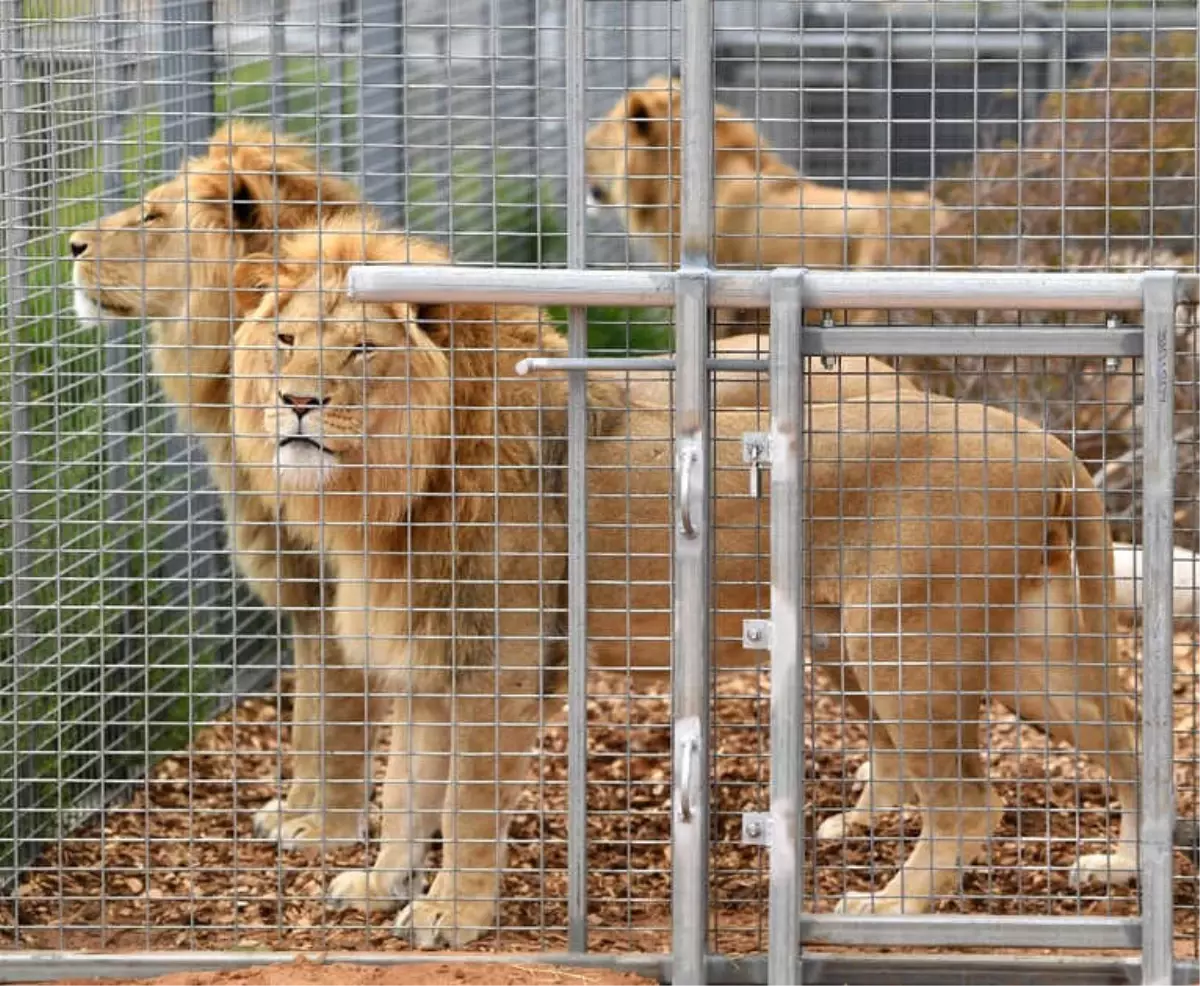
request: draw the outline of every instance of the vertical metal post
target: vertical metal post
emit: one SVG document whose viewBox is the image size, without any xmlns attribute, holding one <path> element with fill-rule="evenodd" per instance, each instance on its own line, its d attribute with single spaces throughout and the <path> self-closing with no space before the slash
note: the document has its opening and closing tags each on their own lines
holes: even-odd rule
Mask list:
<svg viewBox="0 0 1200 986">
<path fill-rule="evenodd" d="M 287 119 L 289 99 L 287 60 L 286 20 L 288 4 L 288 0 L 272 0 L 268 31 L 268 108 L 272 126 L 278 126 Z M 314 34 L 320 28 L 314 23 Z"/>
<path fill-rule="evenodd" d="M 171 171 L 179 167 L 181 156 L 197 153 L 202 150 L 213 132 L 215 120 L 215 80 L 216 64 L 214 34 L 215 23 L 214 0 L 165 0 L 163 7 L 163 42 L 159 73 L 163 90 L 161 146 L 164 170 Z"/>
<path fill-rule="evenodd" d="M 365 199 L 379 209 L 388 220 L 399 219 L 406 193 L 403 173 L 404 123 L 404 5 L 388 0 L 360 0 L 360 97 L 358 102 L 360 158 L 358 162 Z"/>
<path fill-rule="evenodd" d="M 101 531 L 105 550 L 112 552 L 114 561 L 103 598 L 104 604 L 118 608 L 121 638 L 113 648 L 102 636 L 95 644 L 98 653 L 119 655 L 117 667 L 95 660 L 96 690 L 101 696 L 102 734 L 119 743 L 129 727 L 128 695 L 140 691 L 133 642 L 138 631 L 135 587 L 131 563 L 131 491 L 135 490 L 128 436 L 141 428 L 141 412 L 135 408 L 129 362 L 131 323 L 115 321 L 104 326 L 104 406 L 101 415 L 102 447 L 109 462 L 102 474 L 104 521 L 114 527 L 112 533 Z M 103 213 L 114 212 L 120 202 L 125 182 L 121 137 L 125 92 L 122 86 L 121 46 L 123 39 L 120 0 L 104 0 L 98 63 L 101 75 L 95 87 L 97 109 L 102 113 L 97 122 L 101 171 Z M 102 625 L 105 631 L 114 623 L 104 618 Z M 119 696 L 115 701 L 103 697 Z"/>
<path fill-rule="evenodd" d="M 803 681 L 801 659 L 804 630 L 804 556 L 803 527 L 805 522 L 804 469 L 804 371 L 802 351 L 804 271 L 779 269 L 771 273 L 770 410 L 771 679 L 770 733 L 771 739 L 769 923 L 768 983 L 801 984 L 800 917 L 803 842 L 800 836 L 800 810 L 803 803 Z"/>
<path fill-rule="evenodd" d="M 587 379 L 584 373 L 571 373 L 568 382 L 568 505 L 569 529 L 568 586 L 569 599 L 568 628 L 569 637 L 568 700 L 569 704 L 567 857 L 568 883 L 568 947 L 573 953 L 587 951 L 587 659 L 588 636 L 587 575 Z M 568 0 L 566 15 L 566 76 L 565 115 L 567 154 L 567 266 L 582 269 L 586 264 L 586 185 L 584 152 L 585 112 L 585 0 Z M 588 349 L 587 309 L 581 306 L 568 309 L 568 347 L 570 357 L 586 357 Z"/>
<path fill-rule="evenodd" d="M 681 75 L 682 159 L 681 267 L 676 282 L 677 407 L 676 434 L 677 521 L 674 546 L 673 707 L 673 807 L 672 982 L 695 984 L 707 983 L 705 965 L 707 946 L 709 812 L 710 503 L 710 444 L 708 351 L 709 347 L 708 278 L 712 223 L 713 81 L 711 52 L 713 15 L 710 0 L 684 0 L 683 7 Z"/>
<path fill-rule="evenodd" d="M 1174 414 L 1175 355 L 1175 312 L 1178 278 L 1173 271 L 1150 271 L 1143 275 L 1144 364 L 1144 480 L 1143 513 L 1144 550 L 1143 641 L 1143 769 L 1141 793 L 1140 869 L 1143 983 L 1149 986 L 1169 986 L 1172 981 L 1173 951 L 1173 858 L 1172 835 L 1174 825 L 1172 676 L 1173 672 L 1173 538 L 1175 474 Z"/>
<path fill-rule="evenodd" d="M 25 84 L 21 27 L 17 19 L 19 8 L 15 0 L 0 0 L 0 230 L 6 297 L 3 307 L 5 331 L 9 345 L 11 457 L 13 611 L 12 615 L 14 680 L 22 681 L 22 665 L 35 652 L 36 642 L 33 626 L 35 588 L 32 511 L 31 428 L 29 417 L 28 363 L 22 341 L 23 318 L 28 300 L 26 244 L 28 239 L 29 219 L 26 161 L 23 144 Z M 19 812 L 14 819 L 14 839 L 18 835 Z M 14 769 L 13 778 L 21 774 Z"/>
</svg>

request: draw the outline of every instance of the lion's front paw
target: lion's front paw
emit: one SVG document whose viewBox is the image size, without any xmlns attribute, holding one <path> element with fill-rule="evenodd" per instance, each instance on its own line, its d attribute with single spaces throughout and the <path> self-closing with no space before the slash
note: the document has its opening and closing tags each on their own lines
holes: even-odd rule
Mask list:
<svg viewBox="0 0 1200 986">
<path fill-rule="evenodd" d="M 839 813 L 826 818 L 818 827 L 816 835 L 818 840 L 843 840 L 849 831 L 856 828 L 870 828 L 870 818 L 869 813 L 864 813 L 854 810 Z"/>
<path fill-rule="evenodd" d="M 1096 883 L 1112 887 L 1128 886 L 1138 878 L 1139 870 L 1136 858 L 1127 858 L 1118 853 L 1109 854 L 1100 853 L 1081 856 L 1069 876 L 1071 887 L 1078 889 L 1090 883 Z"/>
<path fill-rule="evenodd" d="M 328 903 L 336 909 L 352 908 L 368 912 L 388 912 L 396 910 L 402 903 L 412 900 L 417 881 L 415 873 L 409 872 L 373 869 L 369 870 L 352 870 L 341 873 L 330 883 L 326 896 Z"/>
<path fill-rule="evenodd" d="M 412 902 L 399 915 L 395 924 L 396 933 L 410 937 L 415 947 L 422 949 L 449 948 L 460 948 L 493 931 L 496 908 L 494 900 L 458 900 L 434 898 L 427 895 Z"/>
<path fill-rule="evenodd" d="M 902 897 L 896 894 L 849 891 L 839 902 L 835 910 L 836 914 L 857 915 L 865 914 L 886 915 L 915 914 L 928 912 L 929 903 L 926 899 L 915 896 Z"/>
<path fill-rule="evenodd" d="M 367 820 L 363 811 L 349 810 L 327 810 L 298 815 L 286 814 L 274 835 L 282 850 L 299 850 L 310 853 L 322 853 L 366 841 Z"/>
<path fill-rule="evenodd" d="M 255 837 L 263 839 L 276 839 L 282 826 L 288 820 L 312 813 L 318 803 L 315 790 L 312 785 L 294 781 L 288 791 L 286 798 L 275 797 L 254 812 L 253 819 L 253 830 Z"/>
</svg>

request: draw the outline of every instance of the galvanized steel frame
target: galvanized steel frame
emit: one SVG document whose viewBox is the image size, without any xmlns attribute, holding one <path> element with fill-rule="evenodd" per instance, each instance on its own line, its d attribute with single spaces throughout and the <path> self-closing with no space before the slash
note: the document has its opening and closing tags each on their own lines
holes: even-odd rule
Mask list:
<svg viewBox="0 0 1200 986">
<path fill-rule="evenodd" d="M 352 292 L 361 298 L 407 300 L 518 300 L 530 304 L 591 304 L 671 302 L 663 285 L 674 283 L 681 327 L 676 357 L 644 361 L 580 358 L 529 358 L 519 368 L 525 372 L 567 370 L 576 378 L 590 369 L 675 370 L 679 378 L 677 475 L 680 498 L 675 565 L 701 569 L 696 546 L 707 544 L 707 441 L 695 415 L 707 413 L 708 374 L 713 368 L 760 367 L 763 360 L 709 359 L 707 336 L 697 330 L 699 300 L 771 309 L 772 559 L 772 770 L 769 981 L 798 983 L 805 969 L 797 943 L 870 946 L 899 945 L 1141 949 L 1141 982 L 1168 985 L 1172 980 L 1172 708 L 1171 538 L 1174 480 L 1172 442 L 1175 306 L 1182 292 L 1177 272 L 1153 270 L 1138 274 L 909 274 L 894 280 L 875 272 L 782 270 L 732 277 L 693 267 L 658 275 L 586 272 L 526 271 L 501 290 L 494 271 L 376 267 L 352 270 Z M 795 508 L 802 488 L 802 356 L 846 355 L 865 352 L 887 355 L 959 352 L 1000 355 L 1121 355 L 1142 357 L 1146 376 L 1144 655 L 1141 875 L 1141 918 L 872 917 L 797 915 L 802 858 L 796 817 L 803 794 L 800 786 L 802 586 L 797 576 L 804 546 Z M 695 892 L 707 861 L 706 813 L 706 788 L 695 786 L 694 757 L 708 731 L 707 705 L 698 705 L 697 662 L 708 655 L 695 614 L 707 612 L 707 583 L 677 576 L 675 609 L 692 615 L 675 626 L 675 914 L 673 967 L 685 983 L 702 982 L 706 923 L 697 917 Z M 804 307 L 877 308 L 883 305 L 966 310 L 1073 310 L 1142 312 L 1143 327 L 980 330 L 952 325 L 883 335 L 868 327 L 820 328 L 802 325 Z M 1105 959 L 1089 967 L 1098 976 L 1113 965 Z M 580 650 L 570 655 L 573 667 L 584 660 Z"/>
<path fill-rule="evenodd" d="M 712 12 L 709 0 L 684 0 L 682 77 L 685 90 L 683 256 L 679 271 L 653 272 L 586 271 L 583 193 L 584 1 L 567 0 L 568 271 L 370 267 L 352 271 L 351 288 L 360 299 L 490 301 L 569 305 L 569 358 L 525 360 L 524 370 L 675 370 L 677 377 L 679 515 L 674 549 L 676 611 L 673 672 L 674 782 L 674 936 L 672 957 L 586 955 L 586 735 L 574 728 L 569 745 L 569 952 L 548 961 L 627 968 L 679 982 L 937 982 L 972 974 L 973 981 L 1128 982 L 1163 984 L 1196 973 L 1195 963 L 1174 963 L 1172 950 L 1171 833 L 1174 808 L 1171 771 L 1171 538 L 1174 465 L 1172 454 L 1174 307 L 1184 283 L 1173 271 L 1136 274 L 1042 273 L 717 272 L 711 269 Z M 1144 656 L 1141 917 L 1137 919 L 868 918 L 800 915 L 802 771 L 802 528 L 796 507 L 803 487 L 803 357 L 814 355 L 931 353 L 1141 356 L 1146 373 Z M 766 960 L 730 961 L 707 953 L 708 784 L 701 782 L 708 759 L 709 604 L 709 378 L 714 368 L 770 369 L 772 447 L 772 737 L 770 950 Z M 917 330 L 803 326 L 802 310 L 870 308 L 1074 310 L 1144 313 L 1142 328 L 933 328 Z M 573 718 L 582 715 L 586 693 L 586 398 L 582 371 L 570 373 L 570 657 L 568 690 Z M 0 982 L 80 974 L 147 975 L 179 968 L 221 968 L 292 960 L 290 954 L 199 953 L 100 956 L 12 952 L 0 955 Z M 675 306 L 677 313 L 677 355 L 651 362 L 586 358 L 586 304 Z M 802 954 L 800 943 L 850 945 L 921 944 L 1141 949 L 1140 961 L 893 957 L 884 960 Z M 715 360 L 709 357 L 709 312 L 716 306 L 770 309 L 773 342 L 769 360 Z M 15 135 L 7 128 L 16 111 L 5 103 L 5 202 L 20 208 Z M 208 131 L 210 110 L 192 97 L 177 119 L 189 138 Z M 9 263 L 19 262 L 22 224 L 10 216 L 4 227 Z M 425 955 L 355 954 L 343 958 L 360 962 L 423 960 Z M 183 36 L 196 18 L 180 15 L 180 52 L 208 50 Z M 477 956 L 469 959 L 529 961 L 527 956 Z"/>
<path fill-rule="evenodd" d="M 683 325 L 676 357 L 650 361 L 595 360 L 582 356 L 526 359 L 520 371 L 569 370 L 577 380 L 588 370 L 618 364 L 627 371 L 669 368 L 692 377 L 690 394 L 680 394 L 677 465 L 680 499 L 676 532 L 676 609 L 690 615 L 675 622 L 673 954 L 668 957 L 588 955 L 573 923 L 569 954 L 539 958 L 570 964 L 636 969 L 678 982 L 937 982 L 969 974 L 978 982 L 1139 982 L 1161 986 L 1182 980 L 1196 965 L 1173 961 L 1171 833 L 1174 813 L 1171 749 L 1172 630 L 1170 544 L 1173 512 L 1174 314 L 1182 283 L 1177 273 L 1002 275 L 1004 308 L 1142 312 L 1143 328 L 1008 330 L 995 341 L 969 327 L 937 327 L 926 334 L 894 333 L 874 351 L 886 354 L 962 351 L 1033 355 L 1136 355 L 1144 361 L 1146 413 L 1143 750 L 1140 918 L 865 917 L 799 914 L 802 856 L 799 830 L 802 679 L 800 672 L 802 526 L 795 511 L 803 487 L 801 358 L 816 351 L 835 356 L 856 352 L 873 330 L 852 327 L 825 330 L 804 326 L 800 315 L 813 299 L 848 309 L 879 306 L 879 276 L 871 272 L 833 273 L 786 269 L 739 279 L 738 296 L 743 306 L 771 309 L 772 557 L 772 770 L 769 955 L 763 960 L 733 961 L 709 954 L 707 930 L 708 785 L 702 782 L 709 726 L 707 621 L 695 617 L 708 610 L 708 436 L 698 423 L 708 416 L 708 376 L 714 366 L 753 366 L 762 361 L 708 358 L 707 309 L 730 296 L 726 279 L 700 265 L 655 277 L 673 284 Z M 360 298 L 460 301 L 500 296 L 540 305 L 564 300 L 561 271 L 523 272 L 520 285 L 501 290 L 490 270 L 372 266 L 351 270 L 351 292 Z M 802 954 L 800 944 L 1140 949 L 1140 960 L 957 956 L 878 958 Z M 980 299 L 976 275 L 932 273 L 908 277 L 900 304 L 968 310 L 1001 306 L 996 295 Z M 570 277 L 570 304 L 575 308 L 645 295 L 648 287 L 643 275 L 576 271 Z M 96 957 L 12 952 L 0 957 L 0 982 L 96 970 Z M 103 957 L 113 974 L 148 974 L 150 969 L 246 964 L 243 953 Z M 585 688 L 586 642 L 578 593 L 573 598 L 569 689 Z M 575 817 L 569 849 L 573 916 L 579 919 L 587 857 Z M 571 514 L 572 587 L 577 589 L 586 546 L 586 517 Z M 582 387 L 570 388 L 573 457 L 586 442 Z M 577 777 L 585 751 L 577 741 L 569 747 L 569 777 Z M 422 960 L 422 953 L 373 956 L 385 962 Z"/>
</svg>

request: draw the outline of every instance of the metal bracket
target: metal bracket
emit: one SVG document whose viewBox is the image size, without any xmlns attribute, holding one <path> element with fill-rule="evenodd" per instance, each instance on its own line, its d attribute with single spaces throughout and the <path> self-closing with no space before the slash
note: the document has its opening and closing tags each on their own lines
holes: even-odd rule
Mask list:
<svg viewBox="0 0 1200 986">
<path fill-rule="evenodd" d="M 743 630 L 742 639 L 744 648 L 750 650 L 765 650 L 770 649 L 772 642 L 772 625 L 770 621 L 759 619 L 743 620 Z"/>
<path fill-rule="evenodd" d="M 771 819 L 769 813 L 763 812 L 743 812 L 742 817 L 742 827 L 741 840 L 743 844 L 769 847 L 771 843 Z"/>
<path fill-rule="evenodd" d="M 761 494 L 761 468 L 772 462 L 770 434 L 763 432 L 747 432 L 742 435 L 742 450 L 743 462 L 750 464 L 750 496 L 757 499 Z"/>
</svg>

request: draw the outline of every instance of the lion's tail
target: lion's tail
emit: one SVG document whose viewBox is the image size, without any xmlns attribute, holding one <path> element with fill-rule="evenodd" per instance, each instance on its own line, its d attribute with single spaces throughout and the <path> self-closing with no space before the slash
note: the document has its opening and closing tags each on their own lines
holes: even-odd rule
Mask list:
<svg viewBox="0 0 1200 986">
<path fill-rule="evenodd" d="M 1083 618 L 1088 633 L 1105 634 L 1115 630 L 1115 620 L 1112 566 L 1113 545 L 1102 496 L 1083 463 L 1072 456 L 1072 462 L 1063 478 L 1052 512 L 1053 518 L 1064 523 L 1071 532 L 1074 545 L 1075 566 L 1079 581 L 1079 595 L 1083 608 Z"/>
<path fill-rule="evenodd" d="M 1072 533 L 1079 608 L 1076 639 L 1070 642 L 1077 663 L 1103 666 L 1106 695 L 1090 698 L 1098 704 L 1088 723 L 1079 722 L 1074 725 L 1082 752 L 1093 757 L 1103 757 L 1123 811 L 1117 854 L 1123 861 L 1136 860 L 1138 817 L 1137 795 L 1139 722 L 1136 704 L 1121 677 L 1119 646 L 1116 618 L 1113 567 L 1113 545 L 1102 496 L 1084 465 L 1072 455 L 1062 476 L 1053 508 L 1054 519 L 1064 523 Z M 1090 703 L 1076 699 L 1077 708 Z M 1102 743 L 1101 749 L 1090 748 Z"/>
</svg>

